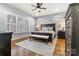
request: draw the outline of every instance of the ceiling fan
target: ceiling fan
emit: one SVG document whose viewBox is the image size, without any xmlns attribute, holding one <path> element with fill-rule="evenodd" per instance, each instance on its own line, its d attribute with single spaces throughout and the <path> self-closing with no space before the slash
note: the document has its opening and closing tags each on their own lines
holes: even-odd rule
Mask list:
<svg viewBox="0 0 79 59">
<path fill-rule="evenodd" d="M 31 6 L 36 7 L 36 8 L 31 11 L 38 10 L 38 12 L 41 12 L 41 9 L 47 9 L 43 7 L 40 7 L 44 4 L 42 3 L 37 3 L 36 6 L 34 5 Z"/>
</svg>

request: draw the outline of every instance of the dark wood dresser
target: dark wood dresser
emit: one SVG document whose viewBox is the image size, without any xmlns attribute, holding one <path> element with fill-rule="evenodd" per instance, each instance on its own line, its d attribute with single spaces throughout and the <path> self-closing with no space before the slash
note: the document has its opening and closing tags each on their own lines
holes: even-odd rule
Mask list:
<svg viewBox="0 0 79 59">
<path fill-rule="evenodd" d="M 2 33 L 1 31 L 0 36 L 0 56 L 11 56 L 11 44 L 12 32 L 8 32 Z"/>
</svg>

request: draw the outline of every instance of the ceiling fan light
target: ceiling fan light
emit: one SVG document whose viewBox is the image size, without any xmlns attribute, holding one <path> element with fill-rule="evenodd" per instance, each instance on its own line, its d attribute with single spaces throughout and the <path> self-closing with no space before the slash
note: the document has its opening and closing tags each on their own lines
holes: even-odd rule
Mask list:
<svg viewBox="0 0 79 59">
<path fill-rule="evenodd" d="M 37 7 L 37 11 L 40 11 L 39 7 L 38 9 Z"/>
</svg>

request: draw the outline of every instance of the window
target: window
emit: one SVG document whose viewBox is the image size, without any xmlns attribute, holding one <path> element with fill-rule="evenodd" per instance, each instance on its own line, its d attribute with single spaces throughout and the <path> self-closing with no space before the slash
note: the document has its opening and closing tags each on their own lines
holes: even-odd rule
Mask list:
<svg viewBox="0 0 79 59">
<path fill-rule="evenodd" d="M 25 19 L 21 18 L 22 17 L 17 17 L 17 32 L 25 32 Z"/>
<path fill-rule="evenodd" d="M 16 17 L 12 15 L 7 15 L 7 31 L 12 32 L 16 32 Z"/>
<path fill-rule="evenodd" d="M 20 16 L 15 15 L 11 14 L 7 14 L 7 22 L 6 23 L 7 27 L 6 27 L 8 32 L 28 32 L 29 30 L 29 21 L 26 19 Z"/>
<path fill-rule="evenodd" d="M 25 20 L 25 31 L 28 32 L 29 32 L 29 22 L 26 18 Z"/>
</svg>

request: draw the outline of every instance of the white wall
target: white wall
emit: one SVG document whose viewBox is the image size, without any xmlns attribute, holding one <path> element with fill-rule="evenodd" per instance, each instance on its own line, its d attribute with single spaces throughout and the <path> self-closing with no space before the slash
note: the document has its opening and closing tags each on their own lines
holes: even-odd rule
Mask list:
<svg viewBox="0 0 79 59">
<path fill-rule="evenodd" d="M 65 13 L 61 13 L 57 15 L 52 15 L 44 17 L 39 17 L 38 20 L 40 21 L 39 24 L 50 24 L 51 22 L 51 24 L 55 23 L 56 25 L 56 33 L 57 35 L 59 30 L 61 30 L 61 27 L 59 27 L 60 23 L 64 28 L 65 26 L 65 21 L 64 17 Z M 55 37 L 57 38 L 58 35 Z"/>
<path fill-rule="evenodd" d="M 65 27 L 65 21 L 64 17 L 65 13 L 60 13 L 56 15 L 45 16 L 47 17 L 43 16 L 45 17 L 40 17 L 38 18 L 39 22 L 39 24 L 51 24 L 55 23 L 56 25 L 56 29 L 57 31 L 61 29 L 61 27 L 59 27 L 60 23 L 62 27 Z"/>
<path fill-rule="evenodd" d="M 65 32 L 65 19 L 60 19 L 58 22 L 58 30 L 64 30 Z"/>
<path fill-rule="evenodd" d="M 6 30 L 6 12 L 14 13 L 14 14 L 24 17 L 28 20 L 29 20 L 30 24 L 29 22 L 30 25 L 29 29 L 30 31 L 34 31 L 35 29 L 35 22 L 34 17 L 29 14 L 17 9 L 6 4 L 0 4 L 0 30 L 1 32 L 5 32 Z"/>
</svg>

